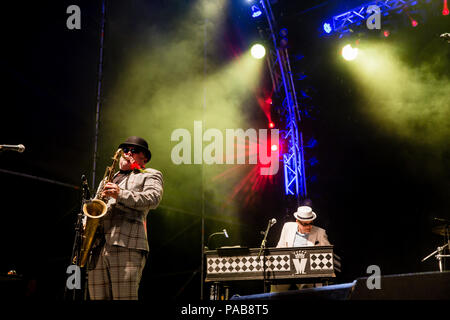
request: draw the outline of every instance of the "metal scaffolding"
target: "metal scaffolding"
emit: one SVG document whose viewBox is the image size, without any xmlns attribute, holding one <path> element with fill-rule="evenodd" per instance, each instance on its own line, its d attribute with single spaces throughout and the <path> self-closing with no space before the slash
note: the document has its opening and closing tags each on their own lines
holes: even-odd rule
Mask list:
<svg viewBox="0 0 450 320">
<path fill-rule="evenodd" d="M 260 3 L 267 19 L 273 43 L 273 47 L 268 50 L 267 60 L 273 85 L 273 92 L 283 99 L 281 108 L 285 123 L 285 130 L 280 131 L 283 139 L 287 144 L 287 150 L 283 155 L 285 190 L 286 195 L 295 195 L 297 199 L 306 198 L 307 194 L 306 182 L 303 153 L 304 149 L 302 135 L 298 125 L 301 121 L 298 103 L 287 49 L 279 46 L 277 39 L 278 32 L 275 19 L 269 1 L 265 0 L 261 0 Z"/>
<path fill-rule="evenodd" d="M 335 33 L 341 36 L 350 32 L 351 27 L 361 24 L 363 20 L 366 20 L 375 12 L 369 8 L 372 6 L 376 6 L 380 9 L 378 13 L 384 16 L 393 13 L 400 13 L 409 8 L 413 7 L 420 2 L 417 0 L 385 0 L 383 1 L 372 1 L 332 17 L 329 21 L 325 22 L 324 29 L 329 28 L 327 33 L 331 34 Z M 428 3 L 432 0 L 421 0 L 420 3 Z M 328 27 L 325 27 L 326 23 Z"/>
</svg>

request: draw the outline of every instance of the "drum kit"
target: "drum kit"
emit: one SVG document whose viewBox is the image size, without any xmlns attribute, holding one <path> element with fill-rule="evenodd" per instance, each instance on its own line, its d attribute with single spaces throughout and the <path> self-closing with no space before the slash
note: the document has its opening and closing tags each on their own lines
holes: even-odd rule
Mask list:
<svg viewBox="0 0 450 320">
<path fill-rule="evenodd" d="M 426 257 L 422 259 L 422 263 L 423 262 L 433 256 L 438 260 L 439 268 L 440 272 L 443 272 L 445 268 L 444 269 L 443 259 L 450 257 L 450 220 L 443 219 L 439 218 L 433 218 L 437 221 L 444 222 L 444 224 L 436 227 L 432 228 L 432 232 L 436 234 L 444 237 L 446 243 L 442 246 L 438 246 L 437 249 Z M 447 247 L 447 254 L 445 254 L 446 249 Z"/>
</svg>

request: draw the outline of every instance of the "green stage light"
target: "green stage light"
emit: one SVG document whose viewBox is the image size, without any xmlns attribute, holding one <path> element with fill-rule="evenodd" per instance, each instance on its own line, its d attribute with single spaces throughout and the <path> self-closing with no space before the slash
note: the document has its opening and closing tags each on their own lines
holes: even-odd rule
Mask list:
<svg viewBox="0 0 450 320">
<path fill-rule="evenodd" d="M 260 59 L 264 57 L 265 55 L 266 50 L 265 49 L 261 44 L 256 44 L 251 47 L 251 55 L 256 59 Z"/>
<path fill-rule="evenodd" d="M 342 55 L 345 60 L 350 61 L 355 60 L 358 54 L 358 48 L 354 48 L 349 44 L 345 46 L 344 46 L 342 50 Z"/>
</svg>

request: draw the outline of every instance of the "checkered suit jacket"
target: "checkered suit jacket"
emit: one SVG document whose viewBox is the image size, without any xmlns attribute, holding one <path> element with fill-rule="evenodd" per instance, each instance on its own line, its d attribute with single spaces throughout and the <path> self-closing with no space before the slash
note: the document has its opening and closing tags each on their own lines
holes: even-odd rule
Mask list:
<svg viewBox="0 0 450 320">
<path fill-rule="evenodd" d="M 276 247 L 292 247 L 294 243 L 295 236 L 298 226 L 296 222 L 288 222 L 284 224 L 279 241 Z M 307 246 L 315 246 L 315 245 L 319 246 L 330 245 L 327 235 L 325 230 L 316 226 L 312 226 L 311 231 L 308 235 Z"/>
<path fill-rule="evenodd" d="M 148 168 L 143 172 L 132 172 L 123 180 L 117 185 L 121 188 L 117 200 L 111 197 L 107 202 L 108 212 L 102 219 L 102 225 L 105 238 L 107 244 L 140 250 L 149 251 L 147 236 L 146 218 L 150 209 L 155 209 L 159 204 L 162 198 L 163 192 L 163 180 L 162 173 L 157 170 Z M 98 188 L 102 188 L 102 183 Z"/>
</svg>

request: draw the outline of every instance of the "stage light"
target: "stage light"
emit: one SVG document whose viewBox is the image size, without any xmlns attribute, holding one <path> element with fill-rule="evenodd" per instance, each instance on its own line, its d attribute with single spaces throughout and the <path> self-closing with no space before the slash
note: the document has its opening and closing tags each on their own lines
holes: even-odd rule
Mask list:
<svg viewBox="0 0 450 320">
<path fill-rule="evenodd" d="M 274 143 L 271 147 L 271 150 L 274 152 L 278 150 L 278 146 L 275 144 Z"/>
<path fill-rule="evenodd" d="M 288 32 L 287 28 L 282 28 L 279 33 L 280 37 L 280 39 L 279 44 L 281 48 L 287 48 L 288 44 Z"/>
<path fill-rule="evenodd" d="M 275 127 L 275 124 L 273 122 L 269 122 L 269 128 L 271 129 Z"/>
<path fill-rule="evenodd" d="M 328 23 L 324 23 L 323 27 L 324 31 L 328 34 L 332 31 L 331 25 Z"/>
<path fill-rule="evenodd" d="M 308 161 L 308 162 L 311 167 L 316 165 L 319 162 L 316 157 L 311 157 Z"/>
<path fill-rule="evenodd" d="M 311 138 L 306 144 L 305 147 L 310 148 L 314 148 L 318 143 L 316 139 L 315 138 Z"/>
<path fill-rule="evenodd" d="M 447 0 L 444 0 L 444 5 L 442 13 L 442 15 L 449 15 L 449 11 L 448 7 Z"/>
<path fill-rule="evenodd" d="M 265 55 L 265 47 L 260 44 L 256 44 L 252 46 L 251 50 L 251 54 L 254 58 L 259 59 L 263 58 Z"/>
<path fill-rule="evenodd" d="M 416 27 L 418 25 L 418 21 L 417 21 L 411 17 L 409 13 L 407 12 L 405 12 L 409 19 L 411 23 L 412 27 Z"/>
<path fill-rule="evenodd" d="M 257 18 L 257 17 L 261 16 L 262 12 L 259 8 L 258 6 L 254 5 L 251 8 L 252 12 L 252 16 L 253 18 Z"/>
<path fill-rule="evenodd" d="M 389 37 L 390 33 L 390 31 L 388 30 L 384 30 L 383 33 L 384 37 Z"/>
<path fill-rule="evenodd" d="M 344 46 L 342 50 L 342 55 L 345 60 L 349 61 L 353 60 L 357 57 L 358 53 L 358 48 L 354 48 L 349 44 L 345 46 Z"/>
<path fill-rule="evenodd" d="M 288 35 L 288 29 L 286 28 L 282 28 L 279 33 L 280 37 L 286 38 Z"/>
</svg>

